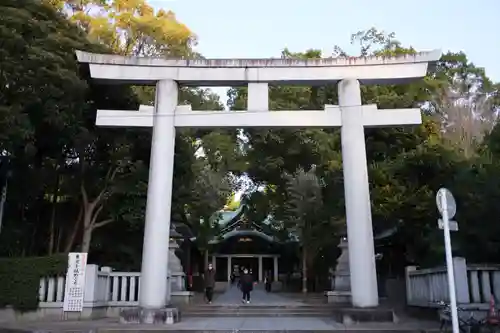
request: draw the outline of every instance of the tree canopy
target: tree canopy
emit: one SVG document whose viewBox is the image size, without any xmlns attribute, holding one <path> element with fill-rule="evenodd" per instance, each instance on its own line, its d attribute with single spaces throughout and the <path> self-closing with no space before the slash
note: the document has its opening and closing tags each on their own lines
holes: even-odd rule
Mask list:
<svg viewBox="0 0 500 333">
<path fill-rule="evenodd" d="M 375 85 L 362 87 L 362 99 L 365 104 L 375 103 L 381 108 L 398 108 L 421 107 L 426 115 L 421 126 L 365 129 L 369 167 L 374 233 L 392 229 L 398 230 L 385 251 L 400 254 L 398 272 L 408 263 L 433 264 L 442 262 L 441 236 L 436 226 L 438 216 L 434 202 L 435 193 L 442 186 L 448 186 L 459 198 L 466 194 L 461 191 L 482 193 L 481 186 L 472 174 L 463 170 L 473 170 L 476 163 L 485 163 L 483 156 L 489 149 L 483 143 L 494 137 L 496 131 L 488 134 L 496 125 L 499 91 L 482 69 L 469 62 L 465 54 L 448 52 L 442 56 L 434 71 L 423 80 L 404 85 Z M 270 189 L 256 195 L 256 202 L 261 203 L 261 209 L 271 209 L 280 226 L 282 218 L 290 221 L 286 208 L 295 197 L 287 190 L 287 174 L 314 168 L 325 184 L 321 200 L 317 201 L 317 210 L 326 205 L 329 216 L 338 221 L 345 221 L 343 198 L 343 181 L 339 131 L 319 129 L 290 130 L 285 129 L 244 129 L 247 167 L 244 171 L 257 186 Z M 286 109 L 321 109 L 324 104 L 338 104 L 336 86 L 308 87 L 277 86 L 270 88 L 270 108 L 275 110 Z M 417 52 L 411 47 L 405 47 L 395 39 L 395 34 L 386 34 L 373 28 L 353 35 L 351 42 L 360 44 L 360 55 L 397 55 Z M 233 88 L 228 93 L 230 108 L 237 110 L 246 108 L 246 88 Z M 456 250 L 469 257 L 474 238 L 469 238 L 467 227 L 461 227 Z M 319 50 L 294 53 L 286 49 L 281 53 L 283 58 L 318 58 L 322 56 Z M 331 226 L 323 229 L 322 235 L 326 241 L 337 238 L 335 229 Z M 458 207 L 472 216 L 479 215 L 469 210 L 467 200 Z M 350 56 L 337 45 L 334 56 Z M 470 177 L 466 187 L 459 187 L 461 177 Z M 484 209 L 490 223 L 494 224 L 495 215 Z M 486 260 L 487 255 L 479 257 L 476 248 L 475 260 Z M 488 227 L 482 235 L 488 238 Z M 296 223 L 304 224 L 307 219 Z"/>
<path fill-rule="evenodd" d="M 151 131 L 146 129 L 105 129 L 94 126 L 96 108 L 137 110 L 140 104 L 152 105 L 155 87 L 102 86 L 90 80 L 88 72 L 75 61 L 74 50 L 141 56 L 189 58 L 202 56 L 195 51 L 196 36 L 169 11 L 153 9 L 146 1 L 100 0 L 75 1 L 65 0 L 4 0 L 0 5 L 0 87 L 0 149 L 11 161 L 11 174 L 0 244 L 0 254 L 8 256 L 28 256 L 81 250 L 89 251 L 94 261 L 125 269 L 139 268 L 148 177 Z M 497 116 L 500 100 L 499 85 L 492 82 L 483 70 L 469 61 L 464 53 L 448 52 L 442 56 L 434 71 L 423 80 L 404 85 L 362 86 L 362 103 L 375 103 L 381 108 L 421 107 L 425 116 L 421 126 L 371 129 L 365 131 L 369 169 L 374 233 L 397 230 L 383 250 L 398 256 L 394 270 L 400 272 L 407 263 L 430 265 L 443 261 L 434 197 L 440 186 L 447 186 L 457 196 L 460 231 L 453 236 L 455 252 L 477 262 L 494 261 L 500 254 L 496 199 L 500 196 L 499 172 L 500 137 Z M 280 238 L 295 237 L 302 247 L 305 277 L 308 268 L 329 266 L 328 254 L 334 253 L 345 219 L 340 133 L 338 129 L 245 129 L 237 130 L 177 130 L 175 158 L 172 221 L 188 224 L 199 237 L 199 247 L 203 248 L 214 231 L 210 223 L 214 210 L 237 206 L 232 198 L 245 178 L 253 185 L 245 195 L 249 216 L 261 221 L 270 215 L 273 229 Z M 271 110 L 322 109 L 325 104 L 338 104 L 336 85 L 315 86 L 271 86 L 269 93 Z M 360 56 L 414 54 L 415 49 L 396 40 L 394 35 L 373 28 L 352 35 L 352 42 L 360 45 Z M 192 104 L 194 110 L 223 110 L 218 95 L 205 88 L 181 88 L 179 104 Z M 233 111 L 246 109 L 247 89 L 236 86 L 228 91 L 228 105 Z M 284 48 L 281 58 L 319 58 L 323 56 L 318 49 L 295 52 Z M 337 45 L 332 56 L 350 56 Z"/>
<path fill-rule="evenodd" d="M 155 89 L 146 87 L 100 86 L 91 81 L 87 72 L 78 66 L 74 54 L 76 49 L 102 53 L 113 52 L 138 54 L 135 50 L 115 49 L 101 43 L 100 36 L 118 32 L 118 26 L 107 26 L 106 30 L 93 29 L 100 20 L 88 19 L 84 25 L 76 9 L 69 14 L 49 4 L 26 0 L 2 2 L 0 16 L 1 38 L 6 42 L 1 52 L 2 90 L 0 94 L 2 118 L 0 125 L 2 151 L 10 157 L 12 169 L 2 239 L 2 252 L 11 255 L 35 255 L 80 249 L 102 257 L 115 251 L 129 253 L 133 258 L 122 257 L 123 262 L 137 262 L 140 252 L 140 234 L 143 229 L 151 134 L 150 130 L 122 129 L 105 129 L 94 126 L 96 108 L 121 109 L 138 109 L 139 104 L 150 104 Z M 195 173 L 201 168 L 210 177 L 226 177 L 224 172 L 210 167 L 211 156 L 206 153 L 204 158 L 196 158 L 194 153 L 202 147 L 203 137 L 213 133 L 190 130 L 178 132 L 176 147 L 173 215 L 182 222 L 188 216 L 198 216 L 193 212 L 185 212 L 200 195 L 195 191 L 200 183 Z M 216 95 L 204 89 L 183 89 L 180 94 L 180 103 L 189 103 L 196 109 L 217 110 L 223 107 Z M 143 34 L 144 40 L 158 44 L 158 52 L 163 56 L 178 56 L 165 50 L 173 45 L 184 45 L 183 56 L 189 56 L 191 44 L 182 40 L 182 36 L 169 34 L 170 44 L 163 44 Z M 157 16 L 169 16 L 151 23 L 149 33 L 158 33 L 154 24 L 170 24 L 174 16 L 160 11 Z M 102 3 L 108 14 L 128 10 L 116 2 L 111 7 Z M 210 197 L 216 203 L 225 203 L 226 193 L 214 190 L 220 197 Z M 130 23 L 128 33 L 138 33 L 134 24 Z M 146 19 L 141 13 L 132 11 L 139 19 Z M 110 235 L 121 235 L 123 240 L 132 240 L 128 243 Z M 60 5 L 72 6 L 72 2 L 66 1 Z M 143 2 L 136 2 L 137 6 L 148 6 Z M 189 31 L 180 23 L 175 23 L 184 30 Z M 94 238 L 94 231 L 103 228 Z M 212 203 L 208 210 L 214 210 Z"/>
</svg>

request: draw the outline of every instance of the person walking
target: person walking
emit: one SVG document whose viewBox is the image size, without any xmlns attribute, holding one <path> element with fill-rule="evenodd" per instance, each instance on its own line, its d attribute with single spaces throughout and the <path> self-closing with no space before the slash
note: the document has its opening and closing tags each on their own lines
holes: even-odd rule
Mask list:
<svg viewBox="0 0 500 333">
<path fill-rule="evenodd" d="M 243 275 L 243 273 L 245 269 L 242 265 L 242 268 L 241 266 L 238 273 L 237 284 L 237 288 L 241 290 L 241 278 Z"/>
<path fill-rule="evenodd" d="M 207 270 L 206 270 L 204 275 L 205 293 L 206 299 L 209 304 L 211 304 L 212 303 L 213 295 L 215 284 L 215 271 L 213 268 L 212 264 L 209 264 Z"/>
<path fill-rule="evenodd" d="M 265 277 L 265 288 L 266 292 L 271 292 L 272 281 L 271 278 L 271 272 L 269 271 L 267 271 Z"/>
<path fill-rule="evenodd" d="M 242 293 L 242 302 L 245 303 L 249 304 L 250 302 L 250 294 L 253 289 L 253 285 L 254 281 L 253 280 L 253 276 L 249 273 L 248 269 L 243 270 L 243 274 L 240 278 L 240 286 Z"/>
<path fill-rule="evenodd" d="M 239 268 L 235 266 L 233 270 L 234 282 L 232 283 L 237 282 L 237 285 L 239 285 L 240 271 L 240 269 Z"/>
</svg>

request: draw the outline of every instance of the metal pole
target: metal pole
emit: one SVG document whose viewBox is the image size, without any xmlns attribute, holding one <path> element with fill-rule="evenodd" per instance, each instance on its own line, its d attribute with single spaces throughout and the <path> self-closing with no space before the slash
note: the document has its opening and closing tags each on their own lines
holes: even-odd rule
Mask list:
<svg viewBox="0 0 500 333">
<path fill-rule="evenodd" d="M 451 241 L 449 223 L 448 213 L 447 208 L 447 202 L 446 195 L 442 195 L 441 200 L 443 224 L 444 236 L 445 249 L 446 257 L 447 271 L 449 290 L 450 302 L 451 314 L 453 333 L 459 333 L 458 314 L 457 310 L 456 297 L 456 292 L 453 261 L 452 254 Z"/>
<path fill-rule="evenodd" d="M 2 226 L 3 217 L 4 209 L 4 204 L 6 199 L 7 191 L 7 181 L 5 181 L 5 185 L 3 186 L 0 201 L 0 232 L 1 234 Z"/>
</svg>

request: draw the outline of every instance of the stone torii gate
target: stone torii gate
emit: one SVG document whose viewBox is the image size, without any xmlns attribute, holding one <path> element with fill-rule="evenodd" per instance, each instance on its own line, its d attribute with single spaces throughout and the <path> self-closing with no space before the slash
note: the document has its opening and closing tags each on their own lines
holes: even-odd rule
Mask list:
<svg viewBox="0 0 500 333">
<path fill-rule="evenodd" d="M 262 127 L 315 128 L 341 127 L 342 153 L 352 295 L 352 304 L 356 307 L 372 307 L 378 305 L 378 297 L 365 141 L 364 127 L 412 125 L 421 123 L 421 114 L 419 109 L 378 110 L 376 105 L 362 105 L 360 84 L 388 84 L 403 83 L 426 76 L 429 64 L 437 61 L 442 53 L 434 51 L 391 58 L 371 57 L 298 60 L 282 59 L 217 59 L 171 60 L 95 54 L 77 51 L 78 61 L 89 65 L 92 78 L 117 83 L 143 84 L 156 85 L 155 107 L 143 107 L 138 111 L 98 110 L 96 120 L 97 126 L 152 127 L 153 131 L 140 290 L 139 303 L 141 309 L 151 312 L 163 310 L 170 302 L 167 292 L 168 256 L 175 140 L 175 128 L 180 127 L 216 128 L 221 127 Z M 268 84 L 329 84 L 338 82 L 339 106 L 325 105 L 324 110 L 310 111 L 279 111 L 269 112 Z M 248 111 L 192 111 L 190 106 L 178 106 L 178 86 L 237 86 L 248 85 Z"/>
</svg>

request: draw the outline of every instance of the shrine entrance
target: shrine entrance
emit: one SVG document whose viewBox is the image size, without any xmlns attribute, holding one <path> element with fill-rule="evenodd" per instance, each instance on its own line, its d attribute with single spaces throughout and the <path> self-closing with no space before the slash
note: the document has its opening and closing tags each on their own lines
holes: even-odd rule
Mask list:
<svg viewBox="0 0 500 333">
<path fill-rule="evenodd" d="M 250 255 L 246 256 L 238 257 L 226 257 L 225 259 L 229 262 L 231 262 L 231 267 L 232 271 L 228 274 L 234 273 L 232 274 L 240 275 L 244 269 L 248 269 L 250 274 L 253 276 L 254 281 L 259 281 L 259 275 L 261 275 L 260 270 L 258 263 L 259 259 L 257 257 Z"/>
<path fill-rule="evenodd" d="M 248 256 L 236 257 L 228 257 L 228 261 L 229 259 L 231 260 L 233 269 L 237 269 L 241 270 L 245 269 L 245 268 L 254 273 L 258 273 L 259 269 L 258 265 L 258 261 L 259 259 L 254 256 L 250 255 L 247 257 Z M 255 275 L 255 280 L 258 276 L 259 275 Z"/>
<path fill-rule="evenodd" d="M 296 59 L 156 59 L 104 54 L 94 54 L 77 51 L 78 62 L 88 64 L 91 76 L 95 79 L 119 83 L 156 85 L 156 95 L 154 107 L 141 110 L 98 110 L 95 123 L 102 126 L 149 127 L 153 129 L 144 239 L 139 306 L 149 312 L 164 310 L 170 300 L 167 286 L 172 192 L 176 128 L 244 128 L 321 128 L 340 127 L 350 270 L 352 305 L 356 307 L 374 307 L 379 304 L 377 283 L 364 127 L 388 127 L 421 124 L 421 108 L 379 110 L 376 105 L 362 105 L 361 84 L 399 84 L 422 78 L 426 75 L 430 63 L 435 63 L 441 56 L 441 51 L 425 52 L 394 57 L 384 57 Z M 269 85 L 290 85 L 294 84 L 309 85 L 337 84 L 340 105 L 326 105 L 320 110 L 294 110 L 269 112 Z M 248 86 L 247 111 L 192 111 L 190 106 L 179 106 L 179 86 Z"/>
<path fill-rule="evenodd" d="M 216 268 L 216 281 L 222 282 L 223 281 L 231 281 L 231 275 L 240 276 L 244 268 L 248 269 L 254 278 L 254 281 L 263 282 L 267 273 L 271 278 L 273 282 L 278 282 L 279 270 L 279 255 L 239 254 L 232 255 L 214 254 L 211 260 L 212 265 Z"/>
<path fill-rule="evenodd" d="M 223 211 L 214 213 L 218 216 L 223 216 L 218 220 L 221 232 L 212 239 L 209 243 L 209 249 L 212 265 L 216 268 L 217 274 L 216 278 L 218 282 L 227 281 L 231 281 L 231 274 L 239 276 L 243 268 L 248 268 L 253 276 L 255 281 L 263 282 L 266 274 L 269 274 L 274 282 L 278 282 L 279 268 L 279 258 L 281 257 L 282 243 L 274 237 L 269 224 L 269 218 L 262 221 L 251 221 L 246 214 L 247 207 L 245 203 L 241 203 L 240 207 L 234 211 Z"/>
</svg>

